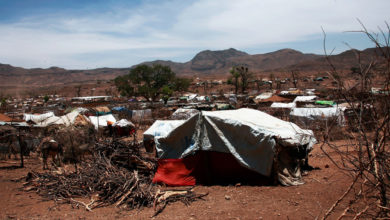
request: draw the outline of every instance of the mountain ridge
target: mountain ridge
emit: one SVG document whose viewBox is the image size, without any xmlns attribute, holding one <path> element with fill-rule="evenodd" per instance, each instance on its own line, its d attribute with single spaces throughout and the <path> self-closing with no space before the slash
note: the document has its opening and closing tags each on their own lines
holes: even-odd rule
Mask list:
<svg viewBox="0 0 390 220">
<path fill-rule="evenodd" d="M 63 85 L 75 83 L 95 82 L 101 80 L 110 80 L 120 75 L 127 74 L 132 67 L 143 64 L 149 65 L 158 64 L 169 65 L 177 75 L 190 77 L 201 76 L 223 76 L 229 74 L 229 70 L 232 66 L 241 65 L 247 65 L 251 72 L 257 73 L 273 71 L 299 70 L 304 71 L 318 71 L 329 70 L 330 67 L 325 58 L 324 55 L 308 54 L 292 49 L 287 48 L 263 54 L 251 54 L 232 48 L 224 50 L 204 50 L 198 53 L 190 60 L 186 62 L 175 62 L 168 60 L 158 60 L 145 62 L 126 68 L 107 68 L 109 67 L 85 70 L 69 70 L 58 67 L 25 69 L 21 67 L 15 67 L 8 64 L 0 64 L 0 82 L 0 86 L 32 86 Z M 330 56 L 330 59 L 337 68 L 348 69 L 357 65 L 355 54 L 356 50 L 348 50 L 339 54 Z M 360 52 L 366 57 L 374 56 L 379 52 L 374 48 L 368 48 Z"/>
</svg>

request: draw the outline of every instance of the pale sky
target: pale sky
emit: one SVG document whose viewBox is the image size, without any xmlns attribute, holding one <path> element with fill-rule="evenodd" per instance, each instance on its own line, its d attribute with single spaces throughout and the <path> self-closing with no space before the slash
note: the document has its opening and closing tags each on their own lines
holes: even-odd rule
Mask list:
<svg viewBox="0 0 390 220">
<path fill-rule="evenodd" d="M 0 63 L 28 68 L 57 66 L 69 69 L 82 69 L 104 67 L 128 67 L 141 62 L 159 59 L 180 62 L 186 62 L 202 50 L 219 50 L 234 48 L 251 54 L 266 53 L 285 48 L 295 49 L 307 53 L 324 54 L 322 27 L 327 34 L 327 48 L 337 53 L 349 49 L 344 42 L 357 49 L 363 49 L 374 46 L 360 33 L 345 32 L 362 30 L 357 18 L 362 21 L 369 31 L 378 32 L 378 27 L 386 30 L 385 21 L 390 22 L 390 0 L 138 0 L 134 1 L 116 0 L 0 0 Z"/>
</svg>

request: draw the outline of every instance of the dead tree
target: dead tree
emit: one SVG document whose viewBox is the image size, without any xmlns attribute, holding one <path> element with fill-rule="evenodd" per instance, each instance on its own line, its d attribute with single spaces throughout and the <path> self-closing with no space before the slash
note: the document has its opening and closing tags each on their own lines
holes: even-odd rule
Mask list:
<svg viewBox="0 0 390 220">
<path fill-rule="evenodd" d="M 328 218 L 332 213 L 345 199 L 349 195 L 347 207 L 339 218 L 349 215 L 353 218 L 381 218 L 386 219 L 390 217 L 389 193 L 390 191 L 390 147 L 388 142 L 390 135 L 390 43 L 390 28 L 386 22 L 387 32 L 380 30 L 379 34 L 370 33 L 361 22 L 362 30 L 357 32 L 363 33 L 375 46 L 374 55 L 365 54 L 355 50 L 354 51 L 359 64 L 358 81 L 355 91 L 348 89 L 344 83 L 344 77 L 332 63 L 331 57 L 327 54 L 325 48 L 326 58 L 332 70 L 328 73 L 332 79 L 337 82 L 337 89 L 334 95 L 335 99 L 344 100 L 349 105 L 348 112 L 347 134 L 350 138 L 344 146 L 336 145 L 329 140 L 329 135 L 324 135 L 321 149 L 337 167 L 352 177 L 353 181 L 346 191 L 325 214 L 323 219 Z M 372 92 L 373 80 L 385 82 L 380 92 Z M 334 125 L 328 125 L 328 131 L 332 130 Z M 336 152 L 331 155 L 329 151 Z M 336 156 L 341 160 L 335 160 Z"/>
</svg>

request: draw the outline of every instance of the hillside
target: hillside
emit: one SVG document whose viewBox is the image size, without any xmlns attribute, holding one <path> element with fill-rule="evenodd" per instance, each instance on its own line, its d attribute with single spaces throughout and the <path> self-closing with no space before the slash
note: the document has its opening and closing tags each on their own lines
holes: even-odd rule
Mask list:
<svg viewBox="0 0 390 220">
<path fill-rule="evenodd" d="M 239 65 L 247 65 L 252 72 L 256 73 L 268 71 L 273 71 L 280 72 L 288 70 L 313 71 L 325 71 L 330 69 L 329 65 L 323 55 L 307 54 L 291 49 L 284 49 L 269 53 L 251 55 L 235 49 L 231 48 L 226 50 L 214 51 L 207 50 L 199 52 L 190 61 L 183 63 L 159 60 L 156 61 L 141 63 L 150 65 L 155 64 L 169 65 L 177 75 L 193 77 L 196 76 L 202 77 L 209 76 L 223 76 L 227 74 L 232 66 Z M 103 68 L 87 70 L 67 70 L 62 68 L 54 67 L 46 69 L 37 68 L 31 69 L 16 67 L 6 64 L 0 64 L 0 87 L 3 91 L 13 87 L 40 87 L 87 83 L 95 83 L 100 80 L 108 80 L 113 79 L 117 76 L 127 74 L 131 68 Z M 358 51 L 350 50 L 337 55 L 333 55 L 329 58 L 337 68 L 345 70 L 357 65 L 356 52 Z M 364 62 L 368 62 L 379 52 L 374 48 L 363 50 L 361 58 Z"/>
</svg>

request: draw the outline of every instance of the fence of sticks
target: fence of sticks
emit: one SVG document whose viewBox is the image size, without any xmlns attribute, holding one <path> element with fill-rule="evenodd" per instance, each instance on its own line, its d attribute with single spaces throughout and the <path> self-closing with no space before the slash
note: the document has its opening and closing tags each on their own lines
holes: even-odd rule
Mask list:
<svg viewBox="0 0 390 220">
<path fill-rule="evenodd" d="M 46 199 L 53 200 L 57 203 L 70 203 L 74 207 L 84 206 L 89 212 L 96 208 L 111 205 L 127 209 L 133 209 L 145 207 L 154 207 L 154 216 L 160 213 L 169 203 L 173 202 L 180 201 L 187 205 L 196 200 L 202 199 L 208 194 L 197 194 L 190 188 L 182 190 L 161 190 L 159 186 L 151 182 L 156 169 L 156 160 L 142 155 L 139 150 L 139 144 L 135 143 L 125 143 L 113 140 L 105 140 L 104 142 L 96 143 L 93 155 L 90 161 L 84 161 L 77 165 L 77 169 L 71 171 L 38 173 L 33 171 L 27 174 L 24 190 L 29 191 L 35 191 L 41 196 Z M 79 197 L 91 199 L 88 203 L 80 201 Z"/>
</svg>

